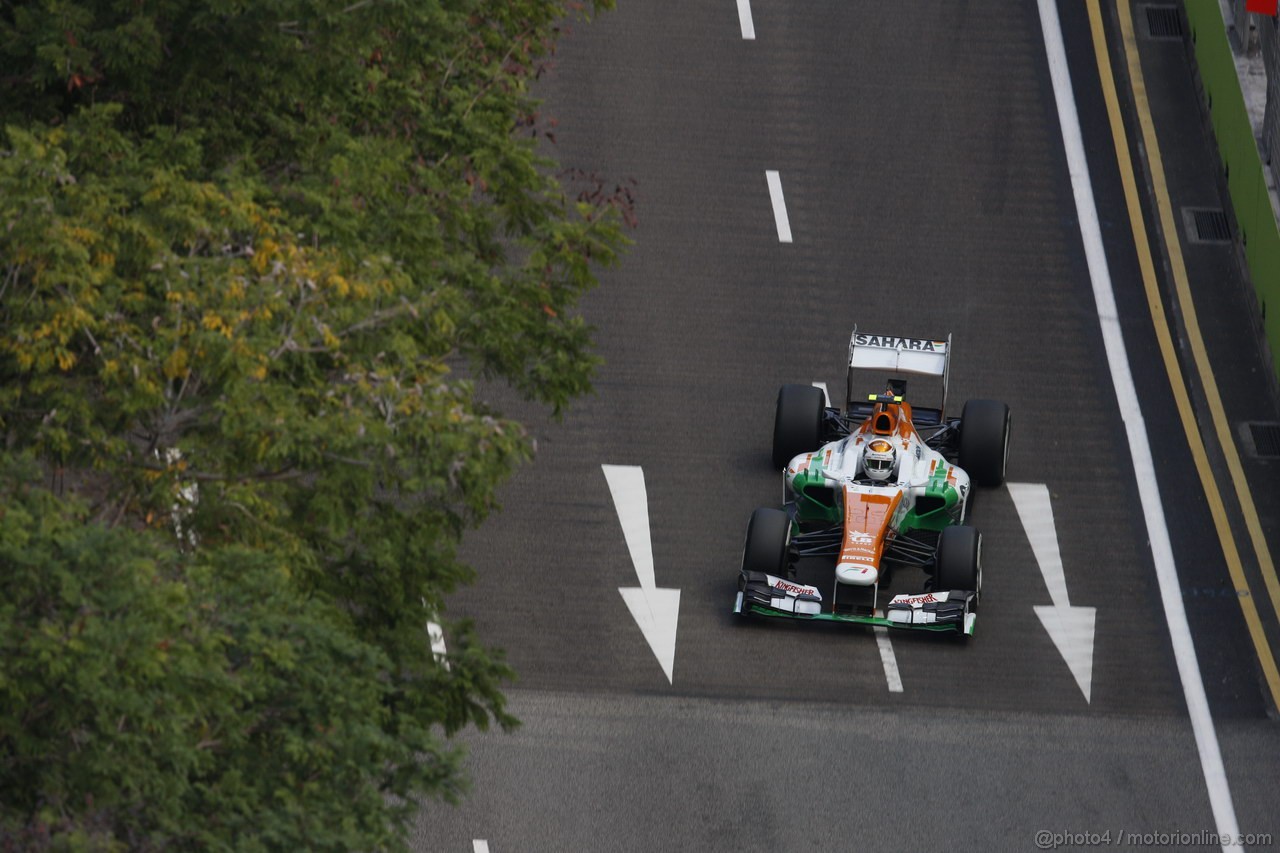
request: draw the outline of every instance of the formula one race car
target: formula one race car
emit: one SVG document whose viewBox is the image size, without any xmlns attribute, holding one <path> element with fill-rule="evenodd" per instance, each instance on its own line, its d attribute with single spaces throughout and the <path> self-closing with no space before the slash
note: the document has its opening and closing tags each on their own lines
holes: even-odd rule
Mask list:
<svg viewBox="0 0 1280 853">
<path fill-rule="evenodd" d="M 1005 479 L 1011 417 L 1007 405 L 991 400 L 968 400 L 959 419 L 945 414 L 951 342 L 859 333 L 855 328 L 850 340 L 845 411 L 828 406 L 822 388 L 804 385 L 783 385 L 778 395 L 773 438 L 773 463 L 784 470 L 784 507 L 755 509 L 748 525 L 734 613 L 813 619 L 972 634 L 982 585 L 981 534 L 964 523 L 973 485 L 998 487 Z M 907 403 L 905 373 L 941 378 L 941 404 L 936 408 Z M 912 593 L 895 595 L 880 609 L 881 592 L 901 568 L 924 570 L 924 578 Z M 855 397 L 855 381 L 869 381 L 868 370 L 879 374 L 875 392 Z M 823 598 L 829 579 L 830 599 Z"/>
</svg>

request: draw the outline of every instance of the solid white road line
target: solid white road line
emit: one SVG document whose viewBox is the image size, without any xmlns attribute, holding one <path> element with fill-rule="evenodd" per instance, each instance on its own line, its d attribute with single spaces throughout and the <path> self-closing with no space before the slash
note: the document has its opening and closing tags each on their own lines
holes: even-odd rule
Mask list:
<svg viewBox="0 0 1280 853">
<path fill-rule="evenodd" d="M 779 174 L 776 170 L 766 170 L 766 176 L 775 218 L 779 241 L 785 243 L 793 242 Z"/>
<path fill-rule="evenodd" d="M 1238 838 L 1239 829 L 1218 741 L 1211 716 L 1186 615 L 1148 439 L 1126 353 L 1101 236 L 1099 220 L 1092 189 L 1055 0 L 1037 0 L 1047 56 L 1080 226 L 1107 358 L 1126 431 L 1164 609 L 1211 806 L 1219 835 Z M 1243 849 L 1237 844 L 1222 844 L 1224 850 Z"/>
<path fill-rule="evenodd" d="M 742 36 L 743 40 L 755 40 L 755 34 L 749 0 L 737 0 L 737 4 L 740 21 Z"/>
<path fill-rule="evenodd" d="M 473 842 L 473 853 L 489 853 L 489 848 L 487 840 L 481 839 L 475 839 Z"/>
</svg>

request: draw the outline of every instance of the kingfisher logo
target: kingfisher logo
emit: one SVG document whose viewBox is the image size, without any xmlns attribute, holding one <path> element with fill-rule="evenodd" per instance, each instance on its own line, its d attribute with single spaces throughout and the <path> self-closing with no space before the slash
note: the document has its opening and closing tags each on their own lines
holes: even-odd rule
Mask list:
<svg viewBox="0 0 1280 853">
<path fill-rule="evenodd" d="M 916 608 L 931 603 L 939 603 L 947 601 L 949 596 L 949 592 L 937 593 L 939 594 L 929 593 L 913 596 L 901 595 L 894 598 L 891 603 L 897 605 L 906 605 Z"/>
<path fill-rule="evenodd" d="M 873 546 L 875 542 L 875 538 L 872 534 L 862 531 L 850 530 L 848 538 L 849 544 L 855 546 L 863 546 L 868 547 Z"/>
<path fill-rule="evenodd" d="M 785 580 L 778 579 L 772 588 L 793 595 L 813 595 L 817 593 L 816 589 L 811 587 L 793 584 Z"/>
</svg>

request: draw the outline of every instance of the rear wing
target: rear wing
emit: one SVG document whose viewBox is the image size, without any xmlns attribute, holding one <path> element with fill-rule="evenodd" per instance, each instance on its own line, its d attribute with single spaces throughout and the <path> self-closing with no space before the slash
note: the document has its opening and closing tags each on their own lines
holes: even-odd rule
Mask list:
<svg viewBox="0 0 1280 853">
<path fill-rule="evenodd" d="M 893 374 L 912 374 L 940 377 L 942 386 L 941 406 L 936 410 L 939 423 L 944 416 L 947 394 L 951 345 L 951 334 L 944 339 L 922 339 L 859 332 L 856 325 L 850 337 L 847 381 L 846 414 L 855 414 L 855 390 L 853 373 L 855 369 L 877 370 Z M 857 393 L 864 398 L 869 389 L 858 388 Z"/>
</svg>

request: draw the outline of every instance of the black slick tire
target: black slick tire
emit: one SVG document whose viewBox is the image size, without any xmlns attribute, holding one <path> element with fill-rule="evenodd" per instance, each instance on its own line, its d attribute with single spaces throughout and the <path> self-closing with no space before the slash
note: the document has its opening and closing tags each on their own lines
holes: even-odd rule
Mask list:
<svg viewBox="0 0 1280 853">
<path fill-rule="evenodd" d="M 964 405 L 961 422 L 959 449 L 959 464 L 969 475 L 974 485 L 996 488 L 1004 482 L 1007 462 L 1010 428 L 1010 417 L 1008 405 L 992 400 L 970 400 Z"/>
<path fill-rule="evenodd" d="M 742 571 L 766 573 L 779 577 L 786 577 L 787 555 L 790 540 L 791 524 L 788 514 L 784 511 L 771 508 L 758 508 L 752 514 L 747 530 L 743 554 Z"/>
<path fill-rule="evenodd" d="M 981 568 L 981 536 L 977 529 L 965 524 L 944 528 L 940 534 L 936 550 L 934 576 L 932 589 L 937 592 L 953 590 L 972 590 L 975 594 L 973 609 L 976 609 L 981 590 L 982 577 Z"/>
<path fill-rule="evenodd" d="M 772 459 L 775 468 L 784 468 L 793 457 L 803 452 L 816 450 L 820 447 L 825 399 L 822 390 L 814 386 L 789 384 L 781 387 L 777 399 L 773 436 Z"/>
</svg>

